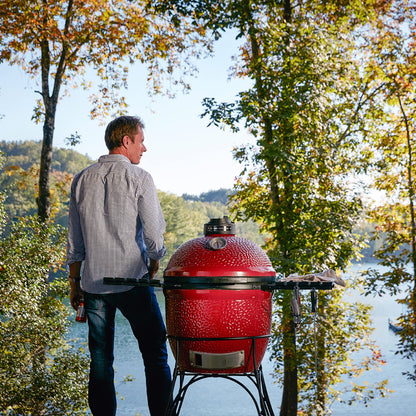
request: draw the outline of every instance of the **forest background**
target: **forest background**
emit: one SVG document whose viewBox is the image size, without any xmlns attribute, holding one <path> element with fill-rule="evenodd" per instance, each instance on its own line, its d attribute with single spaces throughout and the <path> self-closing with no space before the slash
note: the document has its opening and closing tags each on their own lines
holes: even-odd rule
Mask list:
<svg viewBox="0 0 416 416">
<path fill-rule="evenodd" d="M 222 188 L 205 192 L 198 195 L 184 194 L 180 195 L 159 191 L 159 197 L 167 224 L 165 239 L 167 254 L 162 264 L 162 268 L 179 245 L 190 239 L 203 234 L 203 226 L 211 218 L 221 218 L 225 215 L 231 215 L 227 206 L 229 196 L 233 193 L 232 189 Z M 37 214 L 36 194 L 41 146 L 41 141 L 0 141 L 0 151 L 6 155 L 6 161 L 4 169 L 0 175 L 0 189 L 7 190 L 7 198 L 5 202 L 5 208 L 9 221 L 15 221 L 20 217 Z M 54 149 L 52 165 L 53 213 L 55 222 L 66 227 L 68 211 L 70 186 L 73 176 L 94 162 L 90 157 L 71 149 L 63 148 Z M 354 233 L 365 242 L 359 254 L 355 260 L 370 263 L 377 260 L 373 255 L 375 251 L 383 245 L 384 239 L 383 234 L 376 240 L 370 239 L 376 227 L 363 215 L 362 219 L 355 224 Z M 236 222 L 237 235 L 250 240 L 262 246 L 265 240 L 265 235 L 260 233 L 258 225 L 253 221 Z"/>
</svg>

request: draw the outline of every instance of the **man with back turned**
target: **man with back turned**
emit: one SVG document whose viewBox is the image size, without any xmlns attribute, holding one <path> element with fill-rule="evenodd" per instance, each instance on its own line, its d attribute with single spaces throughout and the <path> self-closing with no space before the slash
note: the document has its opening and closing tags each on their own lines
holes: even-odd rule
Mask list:
<svg viewBox="0 0 416 416">
<path fill-rule="evenodd" d="M 149 173 L 137 166 L 146 150 L 143 133 L 144 125 L 138 117 L 122 116 L 110 121 L 105 132 L 105 140 L 109 153 L 75 176 L 71 188 L 68 231 L 67 262 L 71 284 L 70 304 L 76 309 L 83 298 L 88 318 L 89 331 L 88 340 L 91 359 L 89 385 L 89 405 L 94 416 L 114 416 L 116 412 L 116 398 L 114 384 L 113 353 L 114 339 L 114 319 L 117 308 L 127 318 L 137 339 L 144 363 L 149 411 L 152 416 L 163 416 L 168 403 L 171 384 L 171 374 L 167 362 L 166 331 L 155 295 L 152 287 L 134 287 L 103 284 L 103 277 L 141 278 L 148 273 L 153 279 L 159 267 L 159 261 L 166 253 L 163 241 L 165 222 L 152 178 Z"/>
</svg>

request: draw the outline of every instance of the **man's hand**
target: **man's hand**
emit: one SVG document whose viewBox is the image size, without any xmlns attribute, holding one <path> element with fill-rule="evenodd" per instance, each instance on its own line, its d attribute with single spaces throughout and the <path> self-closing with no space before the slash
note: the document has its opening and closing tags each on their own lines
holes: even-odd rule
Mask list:
<svg viewBox="0 0 416 416">
<path fill-rule="evenodd" d="M 77 310 L 81 299 L 83 299 L 84 295 L 82 290 L 80 286 L 80 280 L 76 281 L 71 281 L 71 285 L 70 300 L 71 306 L 76 310 Z M 73 278 L 79 277 L 81 274 L 81 268 L 82 262 L 73 262 L 69 267 L 69 276 Z"/>
<path fill-rule="evenodd" d="M 149 258 L 149 265 L 148 272 L 149 270 L 150 279 L 153 279 L 155 276 L 159 268 L 159 261 Z"/>
<path fill-rule="evenodd" d="M 76 310 L 77 310 L 81 300 L 84 298 L 84 294 L 80 286 L 80 282 L 71 282 L 70 301 L 72 307 Z"/>
</svg>

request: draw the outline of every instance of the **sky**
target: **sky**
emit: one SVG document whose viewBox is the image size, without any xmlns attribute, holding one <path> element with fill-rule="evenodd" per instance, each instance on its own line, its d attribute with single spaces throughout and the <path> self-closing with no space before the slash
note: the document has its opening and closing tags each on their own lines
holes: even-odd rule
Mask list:
<svg viewBox="0 0 416 416">
<path fill-rule="evenodd" d="M 248 81 L 235 79 L 229 80 L 229 68 L 232 64 L 231 57 L 237 53 L 237 45 L 231 35 L 226 35 L 215 47 L 214 56 L 196 62 L 199 69 L 197 78 L 190 78 L 191 90 L 187 95 L 179 92 L 174 100 L 163 96 L 150 98 L 146 91 L 146 78 L 144 69 L 138 65 L 133 67 L 130 73 L 128 89 L 125 93 L 129 107 L 129 114 L 139 116 L 143 119 L 145 126 L 145 143 L 147 150 L 142 159 L 140 166 L 151 173 L 157 188 L 162 191 L 180 195 L 185 193 L 197 195 L 201 193 L 222 188 L 231 188 L 242 167 L 232 157 L 232 147 L 254 142 L 252 138 L 245 130 L 235 134 L 213 126 L 207 127 L 209 122 L 208 118 L 201 119 L 199 115 L 204 112 L 201 101 L 206 97 L 212 97 L 219 101 L 233 102 L 237 93 L 248 88 Z M 42 139 L 42 125 L 34 123 L 31 119 L 35 102 L 40 95 L 34 91 L 39 89 L 37 82 L 33 80 L 18 67 L 0 64 L 0 140 L 34 140 L 38 141 Z M 100 125 L 99 121 L 90 119 L 89 114 L 91 108 L 88 98 L 88 92 L 81 89 L 71 90 L 71 95 L 62 98 L 57 109 L 54 146 L 73 149 L 95 160 L 101 155 L 108 153 L 104 140 L 105 125 Z M 76 132 L 81 135 L 81 143 L 75 147 L 66 147 L 65 138 Z"/>
</svg>

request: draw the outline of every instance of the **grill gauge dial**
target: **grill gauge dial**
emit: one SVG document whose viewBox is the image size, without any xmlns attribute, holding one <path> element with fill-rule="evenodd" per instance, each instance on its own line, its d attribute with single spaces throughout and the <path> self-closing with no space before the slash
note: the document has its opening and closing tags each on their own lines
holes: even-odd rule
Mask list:
<svg viewBox="0 0 416 416">
<path fill-rule="evenodd" d="M 221 237 L 214 237 L 208 242 L 208 246 L 212 249 L 215 250 L 219 250 L 224 248 L 227 244 L 227 242 L 225 238 Z"/>
</svg>

